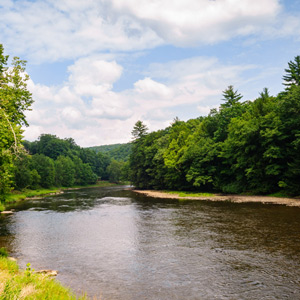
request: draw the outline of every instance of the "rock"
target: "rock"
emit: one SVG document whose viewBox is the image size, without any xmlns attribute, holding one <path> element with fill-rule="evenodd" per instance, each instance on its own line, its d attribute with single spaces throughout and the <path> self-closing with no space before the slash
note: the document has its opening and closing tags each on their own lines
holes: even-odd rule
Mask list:
<svg viewBox="0 0 300 300">
<path fill-rule="evenodd" d="M 36 271 L 35 273 L 42 274 L 44 274 L 48 276 L 56 276 L 58 275 L 58 271 L 54 270 L 38 270 L 40 271 Z"/>
<path fill-rule="evenodd" d="M 13 257 L 8 257 L 7 256 L 8 260 L 13 261 L 15 261 L 16 263 L 17 259 Z"/>
<path fill-rule="evenodd" d="M 13 214 L 15 212 L 11 211 L 2 211 L 1 214 Z"/>
</svg>

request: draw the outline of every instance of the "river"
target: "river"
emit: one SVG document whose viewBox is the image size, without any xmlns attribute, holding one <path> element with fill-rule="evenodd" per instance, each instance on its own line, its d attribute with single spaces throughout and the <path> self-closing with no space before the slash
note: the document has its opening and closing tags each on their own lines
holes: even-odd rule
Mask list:
<svg viewBox="0 0 300 300">
<path fill-rule="evenodd" d="M 300 208 L 259 204 L 236 204 L 228 202 L 184 201 L 148 198 L 121 187 L 70 190 L 63 194 L 39 200 L 24 201 L 15 207 L 16 211 L 13 215 L 0 217 L 0 247 L 6 246 L 23 268 L 29 261 L 34 269 L 53 269 L 59 271 L 58 280 L 70 287 L 79 294 L 85 290 L 90 297 L 95 296 L 102 300 L 120 299 L 125 300 L 161 299 L 165 300 L 182 299 L 227 300 L 256 299 L 300 299 Z"/>
</svg>

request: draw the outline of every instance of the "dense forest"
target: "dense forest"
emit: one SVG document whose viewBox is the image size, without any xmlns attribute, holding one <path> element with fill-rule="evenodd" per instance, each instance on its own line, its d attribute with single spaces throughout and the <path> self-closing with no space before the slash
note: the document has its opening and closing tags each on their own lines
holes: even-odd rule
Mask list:
<svg viewBox="0 0 300 300">
<path fill-rule="evenodd" d="M 129 159 L 131 152 L 132 145 L 131 143 L 128 143 L 124 144 L 116 144 L 97 146 L 87 148 L 93 150 L 97 153 L 99 152 L 107 154 L 110 158 L 118 161 L 122 161 L 127 162 Z"/>
<path fill-rule="evenodd" d="M 66 139 L 60 139 L 54 135 L 46 134 L 42 134 L 38 140 L 33 142 L 25 141 L 22 143 L 27 153 L 15 161 L 15 188 L 19 189 L 26 188 L 38 188 L 39 186 L 47 188 L 52 187 L 69 187 L 75 185 L 83 186 L 88 184 L 92 184 L 99 180 L 107 180 L 118 183 L 121 180 L 126 179 L 126 175 L 123 171 L 126 165 L 124 161 L 119 161 L 112 159 L 109 155 L 99 152 L 97 153 L 89 148 L 82 148 L 76 144 L 74 140 L 70 138 Z"/>
<path fill-rule="evenodd" d="M 37 141 L 33 142 L 23 141 L 23 126 L 28 126 L 25 114 L 26 110 L 30 110 L 33 101 L 31 93 L 27 90 L 27 82 L 30 78 L 25 72 L 26 62 L 17 57 L 13 58 L 9 67 L 9 56 L 4 54 L 4 48 L 0 43 L 0 200 L 5 200 L 7 194 L 13 189 L 18 190 L 57 187 L 67 187 L 77 185 L 82 186 L 95 183 L 98 179 L 118 182 L 127 177 L 128 163 L 114 159 L 107 154 L 79 147 L 73 139 L 60 139 L 54 135 L 46 134 L 41 135 Z M 115 149 L 115 156 L 122 156 Z"/>
<path fill-rule="evenodd" d="M 133 139 L 132 143 L 88 148 L 80 148 L 73 139 L 60 139 L 54 135 L 42 134 L 37 141 L 32 142 L 24 141 L 22 126 L 28 126 L 24 113 L 30 109 L 33 100 L 26 83 L 29 78 L 25 72 L 25 62 L 16 57 L 8 68 L 8 56 L 4 54 L 4 46 L 0 45 L 0 198 L 5 200 L 5 195 L 13 189 L 17 190 L 92 184 L 100 179 L 115 182 L 128 179 L 138 188 L 143 189 L 193 190 L 204 191 L 221 191 L 227 193 L 245 193 L 268 194 L 282 191 L 291 195 L 300 195 L 300 56 L 289 62 L 283 78 L 285 89 L 276 96 L 269 95 L 268 89 L 264 89 L 254 101 L 242 101 L 242 97 L 231 85 L 223 91 L 223 102 L 218 109 L 212 109 L 208 116 L 189 120 L 185 122 L 175 118 L 171 125 L 165 129 L 149 133 L 143 122 L 138 121 L 132 131 Z"/>
<path fill-rule="evenodd" d="M 148 133 L 147 127 L 140 121 L 137 122 L 132 133 L 135 138 L 130 159 L 131 181 L 137 188 L 146 189 L 190 190 L 207 191 L 219 191 L 227 193 L 243 193 L 266 194 L 281 192 L 291 195 L 300 195 L 300 56 L 296 56 L 294 60 L 289 62 L 283 78 L 285 89 L 276 96 L 271 96 L 266 87 L 254 101 L 242 101 L 242 96 L 230 85 L 223 93 L 223 102 L 218 109 L 212 109 L 208 116 L 190 120 L 185 122 L 175 118 L 172 124 L 164 130 Z"/>
</svg>

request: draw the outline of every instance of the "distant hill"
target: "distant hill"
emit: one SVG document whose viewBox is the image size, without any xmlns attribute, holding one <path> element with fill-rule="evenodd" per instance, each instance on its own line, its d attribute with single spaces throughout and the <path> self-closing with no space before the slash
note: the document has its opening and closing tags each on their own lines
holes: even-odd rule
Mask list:
<svg viewBox="0 0 300 300">
<path fill-rule="evenodd" d="M 88 149 L 95 151 L 97 153 L 99 152 L 107 154 L 111 159 L 114 159 L 120 161 L 125 161 L 125 162 L 129 160 L 129 158 L 131 151 L 132 145 L 129 143 L 125 143 L 127 144 L 118 144 L 106 145 L 90 147 Z"/>
</svg>

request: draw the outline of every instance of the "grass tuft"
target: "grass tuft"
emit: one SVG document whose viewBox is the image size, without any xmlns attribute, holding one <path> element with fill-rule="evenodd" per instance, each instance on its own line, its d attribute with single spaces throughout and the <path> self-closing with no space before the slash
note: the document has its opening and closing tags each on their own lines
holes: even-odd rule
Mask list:
<svg viewBox="0 0 300 300">
<path fill-rule="evenodd" d="M 16 262 L 4 257 L 0 257 L 0 300 L 17 299 L 40 300 L 48 299 L 55 300 L 72 300 L 79 299 L 83 300 L 88 298 L 86 296 L 78 297 L 67 288 L 63 286 L 53 278 L 51 278 L 45 275 L 33 273 L 33 270 L 29 267 L 24 271 L 20 271 Z"/>
<path fill-rule="evenodd" d="M 288 198 L 291 196 L 283 192 L 275 192 L 277 193 L 269 194 L 266 196 L 273 197 L 284 198 Z"/>
<path fill-rule="evenodd" d="M 2 247 L 1 249 L 0 247 L 0 257 L 7 257 L 8 256 L 8 252 L 7 252 L 6 248 Z"/>
<path fill-rule="evenodd" d="M 210 193 L 197 193 L 193 192 L 179 191 L 164 191 L 169 194 L 178 195 L 180 197 L 214 197 L 215 195 L 216 194 Z"/>
</svg>

